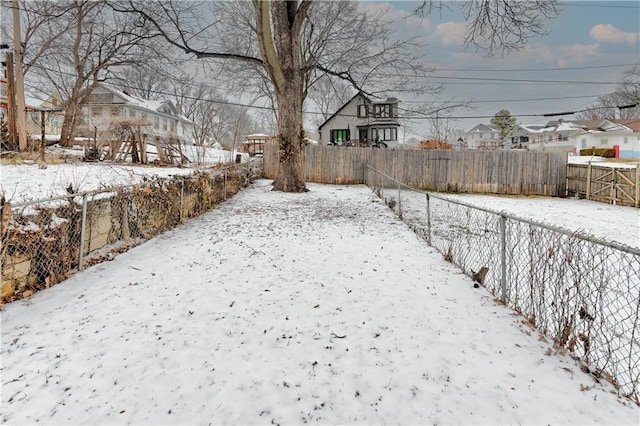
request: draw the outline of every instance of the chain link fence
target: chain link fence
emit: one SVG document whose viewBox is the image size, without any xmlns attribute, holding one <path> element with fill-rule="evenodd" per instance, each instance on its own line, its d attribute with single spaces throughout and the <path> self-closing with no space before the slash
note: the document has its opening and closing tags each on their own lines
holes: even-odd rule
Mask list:
<svg viewBox="0 0 640 426">
<path fill-rule="evenodd" d="M 137 185 L 115 187 L 79 193 L 71 193 L 61 196 L 11 205 L 6 202 L 2 207 L 2 229 L 0 258 L 2 271 L 2 302 L 8 302 L 29 296 L 35 292 L 63 281 L 76 271 L 112 258 L 118 254 L 180 224 L 185 220 L 202 214 L 229 198 L 262 174 L 259 164 L 253 162 L 226 167 L 210 172 L 197 172 L 189 176 L 175 176 L 171 178 L 149 178 Z"/>
<path fill-rule="evenodd" d="M 557 351 L 565 352 L 582 362 L 582 370 L 599 380 L 608 380 L 622 394 L 640 405 L 640 250 L 580 233 L 451 200 L 446 197 L 413 189 L 372 168 L 365 166 L 365 183 L 404 221 L 449 261 L 455 264 L 494 295 L 497 299 L 523 316 L 528 324 L 549 339 Z"/>
</svg>

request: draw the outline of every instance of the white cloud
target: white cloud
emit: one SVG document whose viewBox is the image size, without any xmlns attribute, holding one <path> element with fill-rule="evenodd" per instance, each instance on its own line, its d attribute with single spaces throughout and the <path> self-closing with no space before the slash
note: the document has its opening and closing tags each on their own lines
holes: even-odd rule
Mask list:
<svg viewBox="0 0 640 426">
<path fill-rule="evenodd" d="M 589 32 L 590 37 L 596 41 L 601 42 L 617 44 L 635 44 L 638 40 L 640 36 L 640 33 L 625 32 L 610 24 L 599 24 L 592 27 Z"/>
<path fill-rule="evenodd" d="M 438 24 L 433 34 L 433 36 L 440 40 L 441 44 L 444 46 L 461 46 L 463 45 L 466 32 L 466 24 L 463 22 L 455 22 L 451 21 L 442 24 Z"/>
<path fill-rule="evenodd" d="M 394 22 L 401 27 L 419 28 L 420 29 L 426 31 L 432 26 L 428 19 L 422 19 L 414 14 L 396 7 L 392 4 L 387 2 L 377 2 L 361 2 L 360 7 L 364 10 L 372 13 L 379 14 L 386 20 L 390 22 Z"/>
</svg>

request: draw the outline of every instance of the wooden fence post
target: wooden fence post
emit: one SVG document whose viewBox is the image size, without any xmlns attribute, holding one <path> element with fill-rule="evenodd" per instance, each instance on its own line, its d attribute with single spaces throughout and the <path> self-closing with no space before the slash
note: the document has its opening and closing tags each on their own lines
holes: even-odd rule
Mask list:
<svg viewBox="0 0 640 426">
<path fill-rule="evenodd" d="M 636 195 L 635 206 L 638 207 L 640 200 L 640 173 L 638 173 L 638 170 L 640 170 L 640 166 L 636 166 Z"/>
<path fill-rule="evenodd" d="M 587 166 L 587 181 L 586 186 L 587 184 L 586 193 L 586 199 L 588 200 L 590 199 L 591 187 L 591 178 L 592 166 L 590 161 Z"/>
</svg>

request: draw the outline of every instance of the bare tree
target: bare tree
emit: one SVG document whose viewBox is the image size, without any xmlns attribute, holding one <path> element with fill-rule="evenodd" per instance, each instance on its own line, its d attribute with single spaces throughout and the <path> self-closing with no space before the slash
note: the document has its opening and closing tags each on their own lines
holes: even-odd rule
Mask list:
<svg viewBox="0 0 640 426">
<path fill-rule="evenodd" d="M 590 119 L 595 115 L 600 117 L 613 118 L 618 117 L 624 119 L 640 118 L 640 62 L 623 74 L 621 81 L 614 92 L 598 97 L 597 101 L 588 107 L 582 112 L 575 115 L 581 119 Z"/>
<path fill-rule="evenodd" d="M 484 50 L 490 57 L 499 49 L 504 54 L 523 48 L 530 38 L 547 34 L 546 25 L 548 20 L 555 18 L 561 11 L 560 2 L 556 0 L 472 0 L 456 3 L 463 11 L 464 18 L 467 23 L 467 34 L 465 38 L 465 45 L 473 47 L 477 50 Z M 416 9 L 416 13 L 420 16 L 425 17 L 440 9 L 454 7 L 440 0 L 423 0 Z"/>
<path fill-rule="evenodd" d="M 317 127 L 329 118 L 331 114 L 348 101 L 354 94 L 351 86 L 343 80 L 327 75 L 325 75 L 315 81 L 315 84 L 310 87 L 308 98 L 314 105 L 319 113 L 315 115 L 314 123 Z"/>
<path fill-rule="evenodd" d="M 390 26 L 384 19 L 384 13 L 370 14 L 360 10 L 357 2 L 317 2 L 312 0 L 292 1 L 255 1 L 251 2 L 218 2 L 208 5 L 213 9 L 206 24 L 201 26 L 197 19 L 204 15 L 198 4 L 182 2 L 147 3 L 132 1 L 118 10 L 136 12 L 155 27 L 156 33 L 170 43 L 199 58 L 217 59 L 230 69 L 234 64 L 247 71 L 253 71 L 255 76 L 262 81 L 265 94 L 271 94 L 276 108 L 280 154 L 279 171 L 273 189 L 297 193 L 306 190 L 302 171 L 303 119 L 302 108 L 309 89 L 324 73 L 347 81 L 357 89 L 372 94 L 382 89 L 416 87 L 418 79 L 412 77 L 424 74 L 425 69 L 419 66 L 420 54 L 416 54 L 418 43 L 414 40 L 395 40 Z"/>
<path fill-rule="evenodd" d="M 34 14 L 46 14 L 50 19 L 38 28 L 31 39 L 33 48 L 38 54 L 30 63 L 31 70 L 45 78 L 66 101 L 60 144 L 64 146 L 72 145 L 81 114 L 81 110 L 97 83 L 108 79 L 110 73 L 114 68 L 145 62 L 145 42 L 148 38 L 144 22 L 133 15 L 114 13 L 105 1 L 83 0 L 46 2 L 46 8 L 39 2 L 24 2 L 25 11 Z"/>
</svg>

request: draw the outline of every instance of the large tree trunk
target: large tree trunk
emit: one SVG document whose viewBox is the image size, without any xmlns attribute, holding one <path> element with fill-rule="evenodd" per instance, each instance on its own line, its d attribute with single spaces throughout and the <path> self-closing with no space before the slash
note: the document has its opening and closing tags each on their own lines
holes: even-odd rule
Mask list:
<svg viewBox="0 0 640 426">
<path fill-rule="evenodd" d="M 303 85 L 303 71 L 301 65 L 301 52 L 300 48 L 302 23 L 311 4 L 307 0 L 299 4 L 296 0 L 289 1 L 255 2 L 258 38 L 265 68 L 270 75 L 275 88 L 278 106 L 279 170 L 273 185 L 273 190 L 288 192 L 306 192 L 303 169 L 302 152 L 303 125 L 302 121 Z"/>
<path fill-rule="evenodd" d="M 302 150 L 303 127 L 302 120 L 302 93 L 298 88 L 299 86 L 293 80 L 291 85 L 286 85 L 283 91 L 278 93 L 278 123 L 279 133 L 278 137 L 279 149 L 279 163 L 278 174 L 273 184 L 273 190 L 287 192 L 302 192 L 306 191 L 304 176 Z"/>
</svg>

